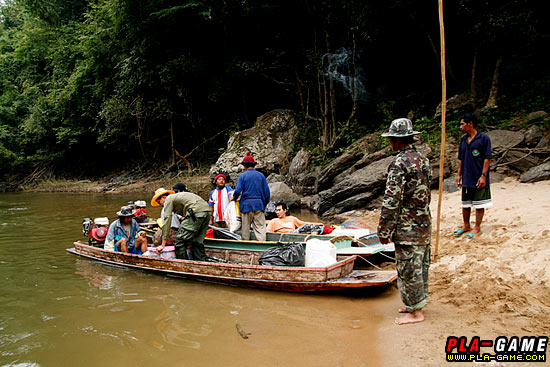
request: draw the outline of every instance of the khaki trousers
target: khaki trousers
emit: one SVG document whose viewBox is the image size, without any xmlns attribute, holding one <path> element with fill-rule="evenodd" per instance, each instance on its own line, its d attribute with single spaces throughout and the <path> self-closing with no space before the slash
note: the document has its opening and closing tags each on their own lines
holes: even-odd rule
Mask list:
<svg viewBox="0 0 550 367">
<path fill-rule="evenodd" d="M 241 231 L 243 240 L 250 240 L 250 230 L 251 226 L 255 236 L 257 240 L 262 241 L 266 241 L 266 230 L 265 215 L 263 211 L 258 210 L 245 213 L 241 213 L 242 228 Z"/>
</svg>

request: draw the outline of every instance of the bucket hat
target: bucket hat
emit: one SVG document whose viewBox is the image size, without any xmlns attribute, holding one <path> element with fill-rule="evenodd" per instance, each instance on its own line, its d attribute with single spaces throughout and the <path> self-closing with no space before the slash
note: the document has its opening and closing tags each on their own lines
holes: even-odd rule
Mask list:
<svg viewBox="0 0 550 367">
<path fill-rule="evenodd" d="M 154 195 L 152 199 L 151 200 L 151 205 L 154 206 L 160 206 L 160 205 L 157 201 L 159 197 L 166 194 L 170 195 L 176 193 L 172 190 L 164 189 L 165 188 L 160 188 L 156 190 Z"/>
<path fill-rule="evenodd" d="M 381 135 L 383 137 L 404 137 L 416 135 L 422 133 L 418 131 L 414 131 L 411 120 L 404 118 L 400 118 L 392 121 L 388 132 Z"/>
<path fill-rule="evenodd" d="M 121 207 L 120 211 L 115 214 L 120 217 L 126 217 L 133 216 L 136 211 L 132 207 L 128 206 L 125 206 Z"/>
</svg>

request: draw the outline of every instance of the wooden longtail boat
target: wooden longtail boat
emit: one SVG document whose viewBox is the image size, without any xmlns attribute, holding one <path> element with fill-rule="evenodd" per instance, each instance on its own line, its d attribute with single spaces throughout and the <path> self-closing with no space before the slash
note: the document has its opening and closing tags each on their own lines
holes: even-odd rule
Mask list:
<svg viewBox="0 0 550 367">
<path fill-rule="evenodd" d="M 257 251 L 219 249 L 206 249 L 208 255 L 231 263 L 194 261 L 142 256 L 110 251 L 88 245 L 82 242 L 74 242 L 74 248 L 66 249 L 69 253 L 102 262 L 107 264 L 161 273 L 172 276 L 177 276 L 202 281 L 273 290 L 297 292 L 312 292 L 333 291 L 362 288 L 389 284 L 397 278 L 397 273 L 393 270 L 353 270 L 355 256 L 351 256 L 328 267 L 315 268 L 301 267 L 265 266 L 257 264 L 261 253 Z"/>
</svg>

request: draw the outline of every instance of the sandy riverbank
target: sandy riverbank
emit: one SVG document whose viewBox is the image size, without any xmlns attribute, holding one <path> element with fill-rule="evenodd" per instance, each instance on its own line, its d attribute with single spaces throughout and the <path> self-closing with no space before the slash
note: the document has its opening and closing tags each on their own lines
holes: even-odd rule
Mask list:
<svg viewBox="0 0 550 367">
<path fill-rule="evenodd" d="M 425 311 L 426 321 L 419 324 L 399 326 L 393 324 L 400 302 L 396 299 L 393 308 L 381 311 L 385 324 L 379 329 L 384 365 L 391 366 L 411 365 L 416 366 L 440 366 L 446 364 L 444 349 L 446 338 L 450 335 L 471 337 L 477 335 L 484 339 L 493 339 L 500 335 L 509 337 L 529 335 L 546 336 L 550 334 L 550 224 L 550 181 L 523 184 L 512 178 L 507 178 L 502 182 L 492 185 L 493 207 L 487 210 L 482 227 L 483 233 L 475 239 L 453 238 L 450 234 L 461 225 L 460 193 L 443 194 L 440 240 L 437 259 L 430 269 L 430 301 Z M 435 245 L 435 221 L 437 210 L 437 191 L 432 191 L 432 213 L 434 220 L 434 230 L 432 244 Z M 380 212 L 376 211 L 364 216 L 363 221 L 375 226 Z M 510 364 L 492 362 L 486 364 L 493 366 L 509 366 Z M 494 353 L 491 347 L 486 353 Z"/>
</svg>

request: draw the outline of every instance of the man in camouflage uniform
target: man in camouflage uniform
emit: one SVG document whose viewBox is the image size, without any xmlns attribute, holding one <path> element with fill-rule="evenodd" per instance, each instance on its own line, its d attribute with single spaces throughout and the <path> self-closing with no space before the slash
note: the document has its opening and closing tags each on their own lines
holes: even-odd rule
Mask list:
<svg viewBox="0 0 550 367">
<path fill-rule="evenodd" d="M 428 273 L 430 262 L 431 216 L 429 207 L 431 196 L 430 190 L 431 172 L 430 161 L 415 149 L 413 136 L 421 132 L 414 131 L 410 120 L 402 118 L 392 121 L 388 134 L 382 134 L 383 137 L 389 137 L 390 146 L 397 154 L 388 168 L 387 180 L 378 229 L 378 234 L 382 243 L 394 242 L 398 275 L 398 285 L 405 308 L 398 310 L 406 315 L 395 320 L 397 324 L 404 324 L 424 321 L 422 309 L 426 306 L 428 295 Z"/>
</svg>

